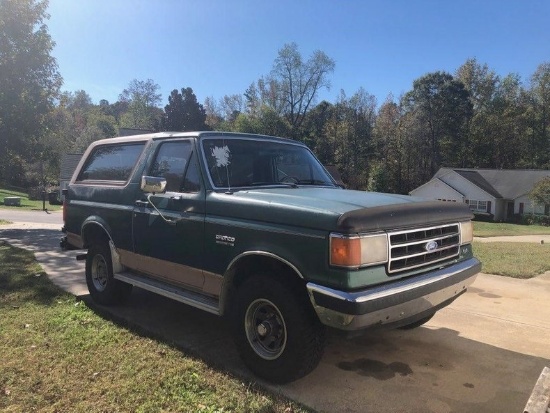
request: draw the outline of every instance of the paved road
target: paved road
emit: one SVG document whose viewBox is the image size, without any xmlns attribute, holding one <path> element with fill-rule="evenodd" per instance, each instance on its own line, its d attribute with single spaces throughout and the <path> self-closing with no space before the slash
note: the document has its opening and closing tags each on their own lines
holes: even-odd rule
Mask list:
<svg viewBox="0 0 550 413">
<path fill-rule="evenodd" d="M 542 369 L 550 363 L 550 274 L 530 280 L 518 280 L 481 274 L 470 290 L 449 307 L 439 312 L 426 326 L 410 331 L 376 331 L 350 341 L 331 333 L 325 354 L 318 368 L 306 378 L 284 386 L 263 385 L 322 412 L 521 412 Z M 253 380 L 238 358 L 225 323 L 217 317 L 135 288 L 128 305 L 111 308 L 98 307 L 90 303 L 83 279 L 82 263 L 74 261 L 75 252 L 65 253 L 56 249 L 60 233 L 57 224 L 34 225 L 21 223 L 0 229 L 0 237 L 34 250 L 37 258 L 54 281 L 82 298 L 99 313 L 124 325 L 132 326 L 142 333 L 176 345 L 184 351 L 243 378 Z"/>
<path fill-rule="evenodd" d="M 8 209 L 0 208 L 0 219 L 7 220 L 13 222 L 23 222 L 27 223 L 48 224 L 59 224 L 60 229 L 63 223 L 61 211 L 46 212 L 42 211 L 22 211 L 14 209 Z"/>
</svg>

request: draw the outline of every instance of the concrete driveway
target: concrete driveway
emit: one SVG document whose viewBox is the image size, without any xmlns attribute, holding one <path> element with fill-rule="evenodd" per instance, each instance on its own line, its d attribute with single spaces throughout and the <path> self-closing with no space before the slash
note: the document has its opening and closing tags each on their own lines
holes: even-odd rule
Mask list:
<svg viewBox="0 0 550 413">
<path fill-rule="evenodd" d="M 529 280 L 516 280 L 503 277 L 481 274 L 468 292 L 448 307 L 442 310 L 425 326 L 411 331 L 376 331 L 350 341 L 331 333 L 325 354 L 318 368 L 309 376 L 288 385 L 276 386 L 263 383 L 268 388 L 321 412 L 521 412 L 542 369 L 550 364 L 550 274 Z M 217 317 L 135 288 L 128 304 L 122 307 L 106 308 L 91 305 L 100 315 L 133 328 L 140 333 L 171 343 L 191 354 L 244 379 L 255 380 L 240 362 L 225 323 Z M 0 227 L 0 237 L 13 244 L 32 249 L 50 277 L 58 284 L 89 302 L 85 285 L 82 263 L 74 261 L 75 252 L 60 252 L 57 247 L 60 234 L 58 224 L 42 224 L 18 223 L 14 225 Z"/>
</svg>

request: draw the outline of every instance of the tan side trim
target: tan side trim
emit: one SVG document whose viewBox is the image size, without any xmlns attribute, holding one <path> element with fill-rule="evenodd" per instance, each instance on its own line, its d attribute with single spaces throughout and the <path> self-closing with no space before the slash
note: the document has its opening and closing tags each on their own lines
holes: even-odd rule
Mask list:
<svg viewBox="0 0 550 413">
<path fill-rule="evenodd" d="M 134 253 L 126 250 L 118 249 L 123 266 L 142 272 L 155 278 L 160 278 L 174 284 L 201 290 L 211 295 L 219 296 L 222 282 L 222 277 L 211 273 L 205 273 L 201 270 L 196 268 Z"/>
<path fill-rule="evenodd" d="M 66 234 L 68 243 L 77 247 L 81 249 L 84 248 L 83 241 L 80 235 L 74 233 L 68 232 Z"/>
<path fill-rule="evenodd" d="M 220 297 L 223 283 L 223 277 L 220 275 L 208 272 L 203 272 L 204 276 L 204 284 L 203 289 L 204 293 L 217 297 Z"/>
</svg>

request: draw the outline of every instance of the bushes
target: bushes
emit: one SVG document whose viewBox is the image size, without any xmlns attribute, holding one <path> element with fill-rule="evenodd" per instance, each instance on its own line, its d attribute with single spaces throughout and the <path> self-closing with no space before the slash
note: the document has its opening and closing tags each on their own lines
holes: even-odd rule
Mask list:
<svg viewBox="0 0 550 413">
<path fill-rule="evenodd" d="M 474 212 L 474 219 L 475 221 L 488 222 L 493 222 L 494 220 L 494 215 L 490 213 L 488 213 Z"/>
<path fill-rule="evenodd" d="M 529 225 L 533 225 L 550 226 L 550 216 L 548 215 L 547 215 L 524 214 L 520 216 L 519 222 L 520 224 Z"/>
</svg>

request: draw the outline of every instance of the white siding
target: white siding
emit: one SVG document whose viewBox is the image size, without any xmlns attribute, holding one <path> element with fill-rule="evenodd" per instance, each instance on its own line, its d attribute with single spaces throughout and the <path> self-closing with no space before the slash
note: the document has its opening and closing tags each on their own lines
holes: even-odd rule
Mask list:
<svg viewBox="0 0 550 413">
<path fill-rule="evenodd" d="M 433 179 L 424 185 L 411 191 L 410 195 L 424 198 L 428 199 L 453 201 L 460 202 L 464 202 L 463 196 L 458 192 L 451 188 L 447 185 L 437 179 Z"/>
<path fill-rule="evenodd" d="M 440 179 L 458 191 L 464 194 L 465 199 L 469 200 L 484 201 L 490 201 L 491 203 L 490 213 L 495 214 L 496 202 L 496 198 L 489 194 L 455 172 L 451 170 L 447 175 L 440 177 Z"/>
<path fill-rule="evenodd" d="M 524 203 L 523 214 L 544 214 L 544 205 L 535 204 L 531 199 L 529 199 L 528 195 L 523 195 L 525 196 L 520 197 L 515 200 L 514 213 L 519 214 L 520 212 L 520 203 Z"/>
</svg>

